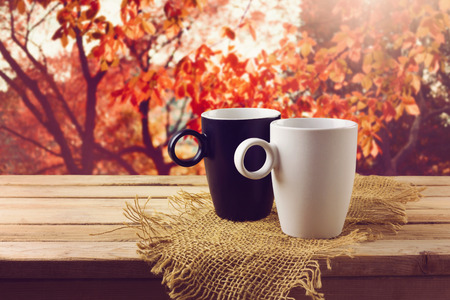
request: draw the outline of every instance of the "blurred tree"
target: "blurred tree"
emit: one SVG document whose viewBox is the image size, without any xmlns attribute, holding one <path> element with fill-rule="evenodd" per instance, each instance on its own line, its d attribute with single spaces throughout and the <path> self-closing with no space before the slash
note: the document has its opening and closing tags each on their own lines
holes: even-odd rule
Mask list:
<svg viewBox="0 0 450 300">
<path fill-rule="evenodd" d="M 165 119 L 160 119 L 154 131 L 149 121 L 149 109 L 157 107 L 168 115 L 174 99 L 167 100 L 165 89 L 170 89 L 170 81 L 163 66 L 153 66 L 150 53 L 171 44 L 176 45 L 183 33 L 181 29 L 188 10 L 195 10 L 202 3 L 189 1 L 179 2 L 176 8 L 171 0 L 158 10 L 142 11 L 139 6 L 141 1 L 123 1 L 120 12 L 123 25 L 114 25 L 103 16 L 99 16 L 100 3 L 95 1 L 17 1 L 1 4 L 1 21 L 3 34 L 0 43 L 0 51 L 5 63 L 1 65 L 0 76 L 9 86 L 9 91 L 1 96 L 3 104 L 1 129 L 3 135 L 8 136 L 8 141 L 19 140 L 30 153 L 30 158 L 41 162 L 38 169 L 30 164 L 28 172 L 39 173 L 50 171 L 75 174 L 103 173 L 108 161 L 112 161 L 121 168 L 106 168 L 107 172 L 126 172 L 131 174 L 154 172 L 167 175 L 174 164 L 165 158 L 163 152 L 166 140 L 157 142 L 158 137 L 165 128 L 168 135 L 182 125 L 184 116 L 180 114 L 175 119 L 177 126 L 170 127 Z M 43 22 L 51 22 L 55 16 L 59 26 L 51 39 L 60 41 L 64 47 L 71 47 L 71 51 L 53 60 L 30 38 Z M 122 100 L 131 99 L 131 103 L 138 106 L 138 115 L 128 110 L 130 106 L 111 103 L 111 93 L 115 97 L 122 93 Z M 140 119 L 140 141 L 136 138 L 137 124 L 131 119 Z M 144 163 L 138 152 L 151 159 L 152 164 Z M 116 90 L 124 81 L 126 86 L 121 90 Z M 7 149 L 2 149 L 2 156 L 11 157 L 6 155 Z M 121 55 L 120 51 L 127 51 L 128 56 Z M 8 168 L 14 172 L 20 172 L 20 169 Z M 169 55 L 166 65 L 174 58 Z M 138 71 L 139 77 L 132 75 Z M 11 90 L 17 94 L 12 97 Z M 149 1 L 142 4 L 149 6 Z"/>
<path fill-rule="evenodd" d="M 347 98 L 351 95 L 357 95 L 359 105 L 364 107 L 358 114 L 363 132 L 370 128 L 374 131 L 360 138 L 360 145 L 364 159 L 359 160 L 359 170 L 366 173 L 391 174 L 441 174 L 450 172 L 450 102 L 448 90 L 450 75 L 449 57 L 450 51 L 450 25 L 449 21 L 450 1 L 436 1 L 406 0 L 394 2 L 385 0 L 375 1 L 326 0 L 314 1 L 305 0 L 301 18 L 304 22 L 302 29 L 317 42 L 317 46 L 336 52 L 341 73 L 342 84 L 334 78 L 329 78 L 335 83 L 328 84 L 327 89 L 334 94 Z M 361 104 L 362 97 L 369 97 L 373 100 Z M 355 94 L 362 91 L 363 95 Z"/>
<path fill-rule="evenodd" d="M 123 0 L 120 9 L 120 23 L 116 24 L 99 14 L 100 2 L 93 0 L 56 1 L 52 0 L 34 1 L 15 0 L 0 5 L 1 31 L 0 51 L 6 63 L 0 65 L 0 75 L 10 88 L 2 97 L 1 135 L 9 144 L 22 139 L 24 148 L 12 154 L 10 150 L 0 150 L 2 155 L 16 155 L 16 163 L 26 156 L 40 161 L 38 169 L 30 164 L 34 172 L 92 173 L 113 172 L 168 174 L 174 165 L 168 160 L 165 149 L 169 135 L 186 125 L 199 129 L 199 115 L 207 109 L 242 106 L 275 108 L 282 112 L 283 117 L 333 117 L 356 120 L 360 126 L 358 141 L 358 171 L 365 173 L 391 174 L 406 173 L 446 174 L 450 172 L 448 151 L 450 103 L 448 94 L 449 78 L 449 18 L 450 4 L 446 1 L 401 0 L 396 2 L 359 0 L 304 0 L 299 4 L 301 24 L 283 23 L 284 31 L 276 50 L 263 50 L 254 57 L 244 56 L 239 48 L 241 32 L 246 31 L 255 41 L 264 38 L 255 30 L 266 22 L 264 12 L 251 10 L 252 0 L 248 2 L 235 24 L 226 19 L 217 25 L 219 9 L 228 4 L 227 0 L 206 1 L 170 0 L 159 3 L 149 0 Z M 35 45 L 30 37 L 39 25 L 56 18 L 59 25 L 52 38 L 71 50 L 53 60 Z M 186 34 L 195 27 L 200 35 L 219 29 L 226 45 L 199 43 L 197 34 Z M 23 167 L 7 167 L 12 172 L 22 172 Z M 188 172 L 202 172 L 200 168 Z"/>
</svg>

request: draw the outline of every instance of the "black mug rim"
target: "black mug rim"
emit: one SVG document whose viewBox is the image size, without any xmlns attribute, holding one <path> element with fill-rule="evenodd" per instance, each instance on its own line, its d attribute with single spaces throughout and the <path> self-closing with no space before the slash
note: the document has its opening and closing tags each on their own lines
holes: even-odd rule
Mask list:
<svg viewBox="0 0 450 300">
<path fill-rule="evenodd" d="M 237 120 L 249 120 L 273 118 L 277 118 L 281 116 L 281 113 L 277 110 L 265 108 L 221 108 L 223 109 L 218 109 L 206 111 L 201 114 L 201 118 L 212 120 L 226 120 L 230 121 Z"/>
</svg>

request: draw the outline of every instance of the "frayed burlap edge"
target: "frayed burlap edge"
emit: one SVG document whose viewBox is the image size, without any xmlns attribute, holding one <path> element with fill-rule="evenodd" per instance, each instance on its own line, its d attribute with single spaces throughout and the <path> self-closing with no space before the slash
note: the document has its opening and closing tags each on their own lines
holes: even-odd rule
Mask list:
<svg viewBox="0 0 450 300">
<path fill-rule="evenodd" d="M 300 287 L 313 299 L 324 299 L 324 294 L 317 291 L 322 287 L 319 260 L 324 258 L 329 269 L 331 258 L 342 255 L 353 255 L 351 245 L 378 238 L 387 230 L 391 232 L 398 230 L 407 222 L 405 207 L 407 202 L 420 200 L 420 189 L 385 177 L 356 175 L 351 204 L 343 233 L 335 239 L 323 240 L 308 240 L 289 237 L 280 231 L 275 209 L 266 219 L 254 222 L 234 222 L 221 219 L 215 215 L 209 193 L 193 194 L 182 191 L 169 198 L 169 203 L 177 210 L 176 214 L 153 213 L 149 216 L 147 208 L 151 202 L 150 198 L 144 205 L 140 205 L 137 198 L 133 204 L 126 204 L 125 215 L 132 223 L 139 237 L 138 252 L 151 266 L 151 272 L 163 277 L 162 283 L 167 285 L 169 296 L 173 299 L 294 299 L 288 296 L 293 288 Z"/>
</svg>

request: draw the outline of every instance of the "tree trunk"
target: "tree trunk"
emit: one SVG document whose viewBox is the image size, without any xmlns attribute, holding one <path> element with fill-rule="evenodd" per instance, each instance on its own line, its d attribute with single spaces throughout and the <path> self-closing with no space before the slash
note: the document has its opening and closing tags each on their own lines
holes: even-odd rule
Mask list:
<svg viewBox="0 0 450 300">
<path fill-rule="evenodd" d="M 419 139 L 419 135 L 421 126 L 427 112 L 427 109 L 423 95 L 423 91 L 420 90 L 416 98 L 416 104 L 418 105 L 420 112 L 415 118 L 412 124 L 408 135 L 408 139 L 405 145 L 392 157 L 392 155 L 390 152 L 389 147 L 383 146 L 383 151 L 386 151 L 383 158 L 385 171 L 384 175 L 398 175 L 398 169 L 401 163 L 406 159 L 408 155 L 412 153 L 416 147 Z M 388 136 L 386 136 L 386 140 L 383 137 L 383 141 L 388 141 L 387 142 L 387 145 L 389 145 Z"/>
<path fill-rule="evenodd" d="M 96 119 L 96 112 L 97 96 L 96 94 L 99 83 L 106 73 L 106 71 L 98 71 L 93 77 L 91 74 L 89 68 L 89 63 L 84 49 L 82 36 L 80 30 L 76 29 L 75 31 L 76 35 L 76 43 L 80 62 L 84 78 L 86 82 L 86 96 L 85 119 L 84 131 L 82 137 L 82 142 L 81 153 L 82 157 L 81 162 L 82 166 L 81 169 L 83 174 L 92 174 L 94 167 L 94 156 L 95 140 L 94 135 Z"/>
<path fill-rule="evenodd" d="M 166 163 L 164 160 L 163 149 L 161 145 L 157 147 L 154 146 L 151 138 L 151 134 L 149 130 L 149 122 L 148 118 L 149 108 L 149 100 L 146 100 L 140 103 L 139 108 L 141 114 L 142 134 L 143 142 L 145 146 L 146 151 L 145 152 L 147 156 L 151 158 L 159 175 L 170 175 L 170 170 L 174 164 L 172 163 Z"/>
<path fill-rule="evenodd" d="M 382 154 L 381 159 L 383 171 L 381 175 L 385 175 L 390 176 L 395 175 L 396 171 L 396 169 L 394 165 L 393 165 L 391 153 L 390 148 L 391 144 L 390 141 L 391 135 L 390 137 L 388 129 L 381 129 L 381 130 L 379 134 L 381 138 L 381 146 Z"/>
<path fill-rule="evenodd" d="M 96 94 L 96 86 L 88 83 L 87 85 L 85 117 L 85 128 L 82 139 L 83 140 L 81 152 L 82 152 L 82 172 L 85 174 L 92 174 L 94 166 L 94 145 L 95 141 L 94 136 L 95 127 L 96 111 L 96 105 L 97 101 Z"/>
</svg>

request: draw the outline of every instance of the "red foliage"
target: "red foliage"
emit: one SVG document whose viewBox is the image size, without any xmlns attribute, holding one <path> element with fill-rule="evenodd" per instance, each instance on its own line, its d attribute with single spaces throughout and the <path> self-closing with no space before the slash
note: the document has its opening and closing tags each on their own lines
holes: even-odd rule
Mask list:
<svg viewBox="0 0 450 300">
<path fill-rule="evenodd" d="M 81 169 L 91 173 L 94 168 L 84 166 L 85 161 L 97 164 L 97 170 L 112 168 L 103 161 L 115 161 L 127 170 L 141 173 L 144 168 L 133 163 L 144 155 L 151 159 L 159 173 L 168 173 L 173 166 L 164 151 L 170 134 L 185 125 L 200 130 L 199 116 L 204 110 L 229 107 L 265 107 L 279 109 L 284 117 L 327 117 L 352 119 L 359 123 L 358 150 L 359 168 L 366 170 L 382 165 L 387 173 L 395 173 L 420 144 L 419 130 L 404 129 L 406 139 L 391 142 L 392 135 L 407 124 L 444 128 L 440 119 L 449 114 L 448 93 L 441 87 L 450 86 L 449 63 L 449 1 L 404 0 L 400 1 L 302 0 L 301 27 L 284 23 L 284 35 L 280 37 L 280 46 L 274 51 L 261 51 L 256 57 L 245 57 L 237 49 L 239 31 L 245 29 L 255 39 L 264 37 L 255 32 L 256 26 L 265 22 L 265 15 L 259 11 L 249 11 L 249 5 L 237 25 L 228 24 L 226 19 L 219 28 L 208 28 L 206 23 L 201 30 L 214 30 L 229 44 L 228 48 L 206 43 L 189 45 L 184 37 L 199 17 L 207 14 L 216 19 L 219 5 L 226 5 L 228 1 L 167 0 L 159 6 L 150 0 L 123 0 L 120 9 L 121 24 L 114 24 L 100 13 L 100 1 L 65 0 L 39 1 L 44 11 L 55 4 L 56 16 L 59 25 L 52 37 L 66 47 L 73 41 L 76 56 L 71 56 L 70 66 L 79 66 L 80 85 L 86 87 L 87 100 L 65 100 L 80 121 L 64 121 L 68 114 L 58 117 L 65 139 L 74 141 L 64 154 L 64 140 L 46 149 L 72 157 Z M 31 12 L 31 1 L 16 0 L 12 6 L 3 8 L 16 20 Z M 36 78 L 43 78 L 39 86 L 46 98 L 57 91 L 43 68 Z M 134 120 L 127 119 L 128 125 L 113 124 L 120 120 L 125 107 L 134 107 Z M 12 51 L 11 45 L 24 46 L 25 41 L 1 41 L 5 52 Z M 133 138 L 128 143 L 118 134 L 119 128 L 133 133 Z M 97 154 L 109 155 L 110 159 L 89 157 L 87 147 Z M 29 91 L 33 101 L 43 104 L 36 91 Z M 104 103 L 114 117 L 112 122 L 105 117 Z M 58 134 L 48 128 L 48 143 Z M 72 74 L 71 84 L 58 84 L 61 88 L 75 84 L 76 75 Z M 62 156 L 68 172 L 70 157 Z M 448 160 L 437 167 L 448 171 Z M 19 76 L 18 88 L 25 83 L 23 76 Z M 19 75 L 17 67 L 9 60 L 10 67 Z M 82 122 L 91 118 L 84 128 L 78 128 Z M 85 132 L 91 132 L 93 139 L 85 138 Z M 8 121 L 3 124 L 9 128 L 13 125 Z M 24 56 L 30 57 L 31 53 L 24 50 Z M 43 105 L 44 114 L 51 115 Z"/>
</svg>

